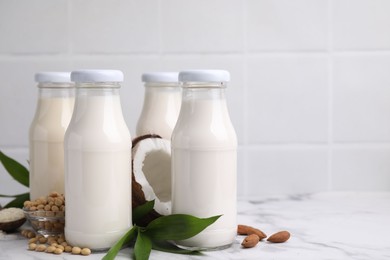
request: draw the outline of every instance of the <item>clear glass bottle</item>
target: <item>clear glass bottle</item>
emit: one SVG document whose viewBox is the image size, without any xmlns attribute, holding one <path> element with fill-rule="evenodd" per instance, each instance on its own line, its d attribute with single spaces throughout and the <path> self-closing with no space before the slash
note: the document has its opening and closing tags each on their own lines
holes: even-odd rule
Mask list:
<svg viewBox="0 0 390 260">
<path fill-rule="evenodd" d="M 123 80 L 123 72 L 115 70 L 80 70 L 71 72 L 71 78 L 76 84 L 76 98 L 74 112 L 70 123 L 65 135 L 65 196 L 66 200 L 65 231 L 66 241 L 73 245 L 90 248 L 94 250 L 104 250 L 109 248 L 132 226 L 131 195 L 131 137 L 123 116 L 120 102 L 119 89 Z"/>
<path fill-rule="evenodd" d="M 181 89 L 178 82 L 178 72 L 155 72 L 153 73 L 145 73 L 141 76 L 144 83 L 145 91 L 143 107 L 136 129 L 136 135 L 139 136 L 147 134 L 156 134 L 161 136 L 162 138 L 170 140 L 173 129 L 174 128 L 179 114 L 181 101 Z"/>
<path fill-rule="evenodd" d="M 39 91 L 36 112 L 29 131 L 29 147 L 30 189 L 30 199 L 33 200 L 43 196 L 47 196 L 50 192 L 55 191 L 60 193 L 64 193 L 64 135 L 70 121 L 72 115 L 74 103 L 74 85 L 70 80 L 70 72 L 41 72 L 35 74 L 35 80 L 38 84 Z"/>
<path fill-rule="evenodd" d="M 175 242 L 182 247 L 208 249 L 216 249 L 228 247 L 234 241 L 237 227 L 236 220 L 236 184 L 237 138 L 229 116 L 225 96 L 226 83 L 229 81 L 230 75 L 227 71 L 219 70 L 192 70 L 179 72 L 179 81 L 183 82 L 183 94 L 180 115 L 172 136 L 172 213 L 190 214 L 202 218 L 218 215 L 222 215 L 216 222 L 197 235 L 189 239 Z"/>
</svg>

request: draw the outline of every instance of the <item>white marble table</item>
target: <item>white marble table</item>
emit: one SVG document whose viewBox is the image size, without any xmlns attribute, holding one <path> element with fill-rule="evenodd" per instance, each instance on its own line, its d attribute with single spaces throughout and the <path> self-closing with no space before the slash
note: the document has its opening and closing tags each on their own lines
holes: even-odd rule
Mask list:
<svg viewBox="0 0 390 260">
<path fill-rule="evenodd" d="M 250 249 L 244 249 L 239 246 L 243 237 L 238 237 L 232 247 L 221 251 L 206 252 L 201 256 L 187 256 L 171 254 L 156 251 L 152 251 L 150 259 L 238 259 L 355 259 L 390 259 L 390 192 L 331 192 L 283 197 L 271 197 L 250 201 L 240 201 L 238 205 L 238 222 L 260 228 L 269 235 L 274 232 L 281 230 L 287 230 L 291 232 L 292 236 L 288 242 L 281 244 L 273 244 L 266 242 L 261 242 L 257 247 Z M 0 260 L 57 259 L 101 259 L 104 254 L 94 254 L 87 257 L 64 254 L 57 256 L 49 254 L 28 251 L 26 239 L 17 234 L 0 234 Z M 120 251 L 117 259 L 131 259 L 132 252 L 129 247 Z"/>
</svg>

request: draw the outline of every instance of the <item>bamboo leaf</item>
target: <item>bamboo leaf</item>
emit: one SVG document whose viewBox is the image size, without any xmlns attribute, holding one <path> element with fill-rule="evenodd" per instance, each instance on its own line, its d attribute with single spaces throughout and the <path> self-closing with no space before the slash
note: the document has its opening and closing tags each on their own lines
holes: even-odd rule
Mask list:
<svg viewBox="0 0 390 260">
<path fill-rule="evenodd" d="M 134 249 L 134 253 L 135 257 L 136 260 L 148 260 L 151 252 L 152 247 L 152 243 L 150 238 L 139 228 L 138 230 L 138 234 Z"/>
<path fill-rule="evenodd" d="M 120 250 L 124 245 L 128 243 L 136 237 L 137 232 L 138 228 L 137 226 L 133 226 L 129 231 L 125 233 L 125 235 L 120 238 L 110 249 L 107 253 L 102 259 L 103 260 L 111 260 L 115 259 L 116 256 Z"/>
<path fill-rule="evenodd" d="M 156 219 L 149 223 L 150 224 L 146 227 L 145 234 L 154 240 L 182 240 L 187 239 L 194 236 L 202 231 L 207 227 L 215 222 L 220 216 L 215 216 L 208 218 L 198 218 L 193 216 L 182 214 L 175 214 L 173 215 L 163 216 Z"/>
<path fill-rule="evenodd" d="M 185 249 L 180 248 L 173 244 L 168 242 L 169 241 L 152 241 L 152 247 L 153 249 L 165 252 L 180 254 L 193 255 L 202 255 L 202 253 L 198 251 L 187 250 Z"/>
<path fill-rule="evenodd" d="M 0 151 L 0 160 L 4 167 L 13 178 L 21 184 L 27 187 L 29 187 L 29 172 L 26 167 L 25 167 L 21 164 L 13 159 L 5 155 L 4 153 Z"/>
<path fill-rule="evenodd" d="M 137 223 L 140 220 L 153 209 L 155 201 L 153 199 L 152 201 L 148 201 L 144 204 L 139 206 L 134 209 L 133 210 L 132 215 L 133 223 Z"/>
<path fill-rule="evenodd" d="M 19 208 L 23 208 L 24 205 L 23 205 L 25 201 L 30 199 L 30 194 L 28 193 L 25 193 L 21 194 L 13 196 L 12 197 L 15 197 L 15 199 L 11 201 L 3 207 L 6 208 L 14 207 Z M 10 197 L 12 196 L 2 195 L 0 195 L 2 197 Z"/>
<path fill-rule="evenodd" d="M 13 198 L 17 197 L 18 196 L 22 195 L 23 194 L 13 195 L 8 195 L 0 194 L 0 197 Z"/>
</svg>

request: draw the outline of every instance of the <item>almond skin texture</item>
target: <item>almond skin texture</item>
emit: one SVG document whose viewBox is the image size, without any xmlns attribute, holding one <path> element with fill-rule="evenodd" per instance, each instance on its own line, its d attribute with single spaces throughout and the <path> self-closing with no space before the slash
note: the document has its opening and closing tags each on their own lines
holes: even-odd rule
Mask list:
<svg viewBox="0 0 390 260">
<path fill-rule="evenodd" d="M 281 231 L 274 234 L 267 239 L 267 241 L 274 243 L 282 243 L 287 241 L 290 237 L 290 233 L 287 231 Z"/>
<path fill-rule="evenodd" d="M 248 236 L 243 240 L 244 241 L 240 244 L 245 248 L 251 248 L 256 246 L 260 240 L 258 236 L 256 234 L 252 234 Z"/>
<path fill-rule="evenodd" d="M 240 235 L 249 235 L 256 234 L 259 238 L 261 240 L 267 237 L 267 235 L 265 233 L 258 229 L 254 228 L 250 226 L 242 225 L 238 225 L 237 232 Z"/>
</svg>

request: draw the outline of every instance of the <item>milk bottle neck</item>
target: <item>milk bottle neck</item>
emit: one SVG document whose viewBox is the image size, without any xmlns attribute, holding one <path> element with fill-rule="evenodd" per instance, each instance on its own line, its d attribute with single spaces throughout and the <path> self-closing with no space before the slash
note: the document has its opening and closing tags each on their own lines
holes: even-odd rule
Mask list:
<svg viewBox="0 0 390 260">
<path fill-rule="evenodd" d="M 75 89 L 73 83 L 56 83 L 49 82 L 45 83 L 39 83 L 38 86 L 39 90 L 38 94 L 39 98 L 70 98 L 74 97 L 75 93 Z"/>
<path fill-rule="evenodd" d="M 223 125 L 225 126 L 230 125 L 230 119 L 226 102 L 225 93 L 225 86 L 206 84 L 208 85 L 196 86 L 185 86 L 184 84 L 183 91 L 182 104 L 179 119 L 180 123 L 185 125 L 188 124 L 193 124 L 199 126 Z"/>
<path fill-rule="evenodd" d="M 73 109 L 75 93 L 75 89 L 73 83 L 38 83 L 38 89 L 39 87 L 38 93 L 37 106 L 35 114 L 34 121 L 39 121 L 45 118 L 52 118 L 51 121 L 56 122 L 60 121 L 62 123 L 58 125 L 67 125 L 69 122 L 68 117 L 70 118 Z"/>
<path fill-rule="evenodd" d="M 148 82 L 144 84 L 145 88 L 147 91 L 154 90 L 168 91 L 169 90 L 174 91 L 178 91 L 180 92 L 179 84 L 176 82 Z"/>
<path fill-rule="evenodd" d="M 186 104 L 190 105 L 190 106 L 198 101 L 217 101 L 215 102 L 223 106 L 226 106 L 225 90 L 226 86 L 220 83 L 194 83 L 192 84 L 183 84 L 183 101 L 186 101 Z"/>
<path fill-rule="evenodd" d="M 93 118 L 103 118 L 102 123 L 106 124 L 108 121 L 104 119 L 111 118 L 123 118 L 121 106 L 120 101 L 119 91 L 120 85 L 119 83 L 82 83 L 76 85 L 76 96 L 74 112 L 78 120 L 82 117 Z"/>
<path fill-rule="evenodd" d="M 78 83 L 76 87 L 76 93 L 77 97 L 88 97 L 88 96 L 92 97 L 96 96 L 101 97 L 106 97 L 119 96 L 119 92 L 120 84 L 118 83 L 103 83 L 99 84 L 93 83 Z"/>
<path fill-rule="evenodd" d="M 176 106 L 181 96 L 181 90 L 178 83 L 145 83 L 145 94 L 144 101 L 143 110 L 162 109 L 162 107 L 166 109 L 170 106 Z M 157 102 L 160 106 L 156 105 Z M 160 111 L 161 114 L 164 111 Z"/>
</svg>

